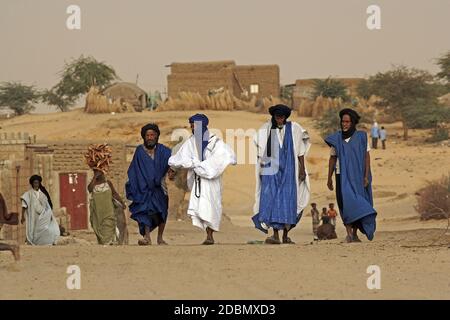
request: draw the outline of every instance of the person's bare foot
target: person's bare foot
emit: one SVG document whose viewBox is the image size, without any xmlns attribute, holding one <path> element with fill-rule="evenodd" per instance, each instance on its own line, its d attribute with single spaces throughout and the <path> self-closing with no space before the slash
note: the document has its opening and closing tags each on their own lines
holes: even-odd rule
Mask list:
<svg viewBox="0 0 450 320">
<path fill-rule="evenodd" d="M 18 261 L 20 260 L 20 247 L 17 245 L 12 245 L 12 250 L 11 250 L 15 260 Z"/>
<path fill-rule="evenodd" d="M 151 241 L 151 239 L 143 238 L 145 239 L 139 239 L 138 241 L 138 245 L 143 246 L 147 246 L 152 244 Z"/>
<path fill-rule="evenodd" d="M 203 245 L 213 245 L 215 243 L 214 240 L 210 239 L 206 239 L 202 244 Z"/>
<path fill-rule="evenodd" d="M 283 238 L 283 244 L 294 244 L 296 243 L 292 241 L 291 238 L 287 237 L 285 238 Z"/>
<path fill-rule="evenodd" d="M 353 241 L 352 237 L 348 235 L 347 235 L 345 239 L 345 242 L 348 243 L 352 243 Z"/>
<path fill-rule="evenodd" d="M 162 239 L 158 239 L 157 244 L 160 245 L 167 245 L 169 244 Z"/>
<path fill-rule="evenodd" d="M 352 240 L 352 242 L 362 242 L 357 235 L 353 235 Z"/>
<path fill-rule="evenodd" d="M 265 244 L 281 244 L 280 240 L 275 238 L 276 237 L 271 236 L 273 237 L 269 237 L 265 240 Z"/>
</svg>

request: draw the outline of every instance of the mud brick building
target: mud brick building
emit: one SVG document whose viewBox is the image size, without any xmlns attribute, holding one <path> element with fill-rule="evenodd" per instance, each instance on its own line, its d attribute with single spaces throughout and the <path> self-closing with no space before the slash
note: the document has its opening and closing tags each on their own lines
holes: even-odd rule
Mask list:
<svg viewBox="0 0 450 320">
<path fill-rule="evenodd" d="M 93 176 L 92 172 L 85 163 L 84 156 L 89 145 L 95 143 L 104 143 L 104 141 L 41 141 L 36 144 L 36 137 L 31 137 L 26 133 L 0 133 L 0 190 L 6 201 L 9 211 L 14 212 L 21 212 L 20 196 L 30 188 L 28 180 L 31 175 L 38 174 L 43 177 L 43 183 L 49 192 L 53 202 L 55 215 L 61 224 L 69 230 L 89 229 L 89 211 L 87 185 Z M 108 141 L 113 150 L 113 156 L 108 177 L 113 183 L 119 193 L 124 196 L 124 188 L 130 156 L 126 146 L 123 142 Z M 25 241 L 24 226 L 3 226 L 1 236 L 6 239 L 17 239 L 21 242 Z"/>
<path fill-rule="evenodd" d="M 237 65 L 233 60 L 221 61 L 190 63 L 173 63 L 170 65 L 171 71 L 167 78 L 168 82 L 168 96 L 172 98 L 176 98 L 180 92 L 188 92 L 199 93 L 202 95 L 208 95 L 211 90 L 227 90 L 237 97 L 250 96 L 254 95 L 259 98 L 264 97 L 279 97 L 280 91 L 280 73 L 278 65 Z"/>
</svg>

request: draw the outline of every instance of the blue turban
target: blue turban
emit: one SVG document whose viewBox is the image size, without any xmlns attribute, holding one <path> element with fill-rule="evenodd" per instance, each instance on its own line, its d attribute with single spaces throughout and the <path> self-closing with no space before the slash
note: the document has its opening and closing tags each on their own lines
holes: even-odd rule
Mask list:
<svg viewBox="0 0 450 320">
<path fill-rule="evenodd" d="M 199 157 L 202 162 L 204 159 L 204 153 L 209 141 L 209 133 L 208 128 L 209 120 L 207 116 L 203 114 L 195 114 L 189 118 L 189 123 L 196 123 L 201 122 L 201 132 L 202 136 L 201 137 L 195 136 L 196 144 L 198 150 L 201 150 L 201 155 L 199 151 Z M 194 134 L 195 135 L 195 131 Z"/>
</svg>

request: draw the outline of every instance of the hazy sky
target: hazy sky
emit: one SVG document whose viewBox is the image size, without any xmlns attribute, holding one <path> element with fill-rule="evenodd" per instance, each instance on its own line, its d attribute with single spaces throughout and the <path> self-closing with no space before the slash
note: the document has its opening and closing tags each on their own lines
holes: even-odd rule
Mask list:
<svg viewBox="0 0 450 320">
<path fill-rule="evenodd" d="M 163 66 L 172 62 L 183 62 L 233 59 L 239 64 L 276 64 L 280 66 L 282 83 L 293 83 L 295 79 L 334 76 L 346 77 L 363 76 L 388 69 L 393 64 L 403 64 L 436 72 L 435 59 L 450 49 L 450 0 L 232 0 L 53 0 L 0 0 L 0 81 L 20 81 L 47 89 L 58 81 L 57 73 L 66 61 L 81 54 L 90 55 L 113 66 L 122 80 L 134 82 L 139 73 L 139 85 L 146 90 L 164 90 L 169 69 Z M 67 14 L 66 9 L 71 3 L 81 7 L 81 30 L 68 30 L 66 26 Z M 381 30 L 368 30 L 366 9 L 371 3 L 381 7 Z"/>
</svg>

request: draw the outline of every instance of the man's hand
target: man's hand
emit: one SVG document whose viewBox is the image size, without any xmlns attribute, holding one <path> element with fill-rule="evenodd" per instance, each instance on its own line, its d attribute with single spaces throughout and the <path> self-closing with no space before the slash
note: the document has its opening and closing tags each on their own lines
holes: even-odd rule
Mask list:
<svg viewBox="0 0 450 320">
<path fill-rule="evenodd" d="M 366 189 L 369 185 L 369 179 L 370 178 L 366 177 L 364 179 L 364 186 Z"/>
<path fill-rule="evenodd" d="M 169 180 L 173 181 L 175 179 L 176 173 L 173 169 L 169 168 L 168 172 L 168 176 Z"/>
<path fill-rule="evenodd" d="M 299 170 L 299 179 L 301 182 L 305 181 L 306 177 L 306 172 L 304 170 L 303 168 L 303 170 Z"/>
<path fill-rule="evenodd" d="M 335 190 L 334 189 L 333 184 L 333 182 L 331 178 L 329 178 L 327 184 L 328 189 L 331 191 Z"/>
<path fill-rule="evenodd" d="M 193 168 L 195 168 L 199 166 L 201 162 L 202 161 L 200 161 L 196 158 L 192 158 L 192 162 Z"/>
</svg>

